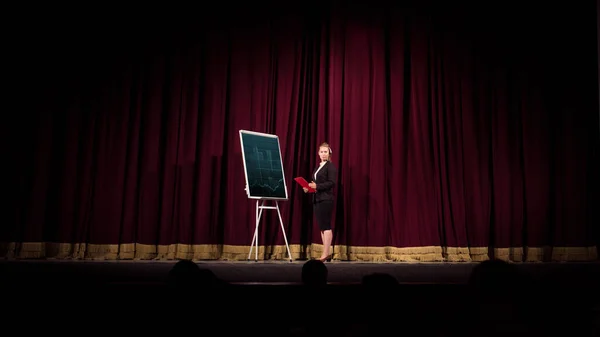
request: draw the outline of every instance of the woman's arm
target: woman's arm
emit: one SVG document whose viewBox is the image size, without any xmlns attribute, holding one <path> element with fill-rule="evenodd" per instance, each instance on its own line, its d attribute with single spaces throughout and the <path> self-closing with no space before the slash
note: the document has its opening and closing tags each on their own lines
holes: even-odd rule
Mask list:
<svg viewBox="0 0 600 337">
<path fill-rule="evenodd" d="M 330 162 L 327 166 L 327 180 L 324 182 L 320 183 L 316 185 L 318 191 L 321 191 L 331 189 L 337 184 L 337 168 L 331 163 Z"/>
</svg>

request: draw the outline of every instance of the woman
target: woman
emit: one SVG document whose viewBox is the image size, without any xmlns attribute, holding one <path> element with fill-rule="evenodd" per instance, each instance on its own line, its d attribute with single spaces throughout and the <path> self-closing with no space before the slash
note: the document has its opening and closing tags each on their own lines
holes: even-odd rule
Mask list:
<svg viewBox="0 0 600 337">
<path fill-rule="evenodd" d="M 314 180 L 308 185 L 317 191 L 313 197 L 313 207 L 317 222 L 320 229 L 323 246 L 323 252 L 319 260 L 324 261 L 331 261 L 332 253 L 330 252 L 332 239 L 332 228 L 331 224 L 334 202 L 333 188 L 337 183 L 337 168 L 330 162 L 332 152 L 329 144 L 325 142 L 320 145 L 318 153 L 320 158 L 320 163 L 314 172 L 313 176 Z M 304 193 L 308 192 L 308 188 L 304 188 Z"/>
</svg>

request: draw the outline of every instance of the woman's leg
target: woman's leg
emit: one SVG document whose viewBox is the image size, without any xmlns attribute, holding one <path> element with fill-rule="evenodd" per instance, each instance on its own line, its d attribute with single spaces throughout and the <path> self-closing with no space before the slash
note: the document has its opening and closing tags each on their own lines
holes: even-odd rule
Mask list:
<svg viewBox="0 0 600 337">
<path fill-rule="evenodd" d="M 327 258 L 331 253 L 332 234 L 332 230 L 331 229 L 320 232 L 322 233 L 323 247 L 324 245 L 323 252 L 321 258 Z"/>
<path fill-rule="evenodd" d="M 327 258 L 331 255 L 332 231 L 331 223 L 333 210 L 333 202 L 326 201 L 318 204 L 316 209 L 317 213 L 317 219 L 321 231 L 321 235 L 323 246 L 323 250 L 322 254 L 320 258 L 322 260 Z"/>
</svg>

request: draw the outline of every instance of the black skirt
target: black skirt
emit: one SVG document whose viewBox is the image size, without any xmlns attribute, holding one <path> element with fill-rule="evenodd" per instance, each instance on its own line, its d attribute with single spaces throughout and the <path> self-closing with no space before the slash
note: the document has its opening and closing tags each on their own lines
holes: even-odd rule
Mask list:
<svg viewBox="0 0 600 337">
<path fill-rule="evenodd" d="M 314 204 L 314 211 L 317 223 L 321 231 L 330 230 L 331 228 L 332 217 L 333 209 L 333 200 L 324 200 Z"/>
</svg>

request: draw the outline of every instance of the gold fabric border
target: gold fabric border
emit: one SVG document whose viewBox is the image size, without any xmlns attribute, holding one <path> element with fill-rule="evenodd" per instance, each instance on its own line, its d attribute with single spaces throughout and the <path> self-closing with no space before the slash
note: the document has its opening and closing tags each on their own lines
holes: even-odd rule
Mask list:
<svg viewBox="0 0 600 337">
<path fill-rule="evenodd" d="M 246 261 L 251 247 L 246 245 L 186 244 L 153 245 L 134 243 L 114 244 L 61 243 L 43 242 L 0 243 L 0 257 L 11 259 L 74 259 L 97 260 L 172 260 L 176 259 Z M 334 260 L 373 262 L 479 262 L 494 258 L 512 262 L 582 261 L 598 260 L 597 247 L 521 247 L 495 248 L 491 251 L 486 247 L 445 247 L 435 246 L 413 247 L 370 247 L 338 245 L 333 247 Z M 258 247 L 258 260 L 288 260 L 286 245 L 271 245 Z M 320 257 L 322 250 L 322 244 L 303 245 L 289 245 L 293 260 Z M 251 259 L 256 256 L 253 249 Z"/>
</svg>

